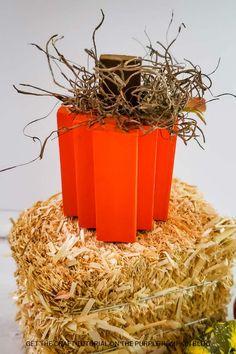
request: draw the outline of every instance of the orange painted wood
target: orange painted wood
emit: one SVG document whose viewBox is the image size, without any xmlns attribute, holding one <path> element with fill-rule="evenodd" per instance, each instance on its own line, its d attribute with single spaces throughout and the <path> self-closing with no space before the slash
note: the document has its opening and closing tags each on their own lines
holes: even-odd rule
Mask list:
<svg viewBox="0 0 236 354">
<path fill-rule="evenodd" d="M 65 216 L 76 216 L 77 214 L 76 188 L 75 175 L 74 154 L 73 135 L 72 130 L 66 132 L 62 130 L 58 132 L 59 146 L 60 159 L 61 175 L 62 191 L 63 201 L 63 210 Z M 57 121 L 58 129 L 71 127 L 73 124 L 74 113 L 73 115 L 65 106 L 61 106 L 57 113 Z"/>
<path fill-rule="evenodd" d="M 63 203 L 64 215 L 69 216 L 79 216 L 79 224 L 82 228 L 97 228 L 97 239 L 106 242 L 134 242 L 136 237 L 136 229 L 148 230 L 153 228 L 153 220 L 166 220 L 168 216 L 168 209 L 174 161 L 176 142 L 176 136 L 170 136 L 167 130 L 160 129 L 148 134 L 137 130 L 126 133 L 119 130 L 112 121 L 103 126 L 97 125 L 90 128 L 84 124 L 91 116 L 87 114 L 72 114 L 67 108 L 62 106 L 57 113 L 58 128 L 81 125 L 67 132 L 61 131 L 59 135 Z"/>
<path fill-rule="evenodd" d="M 176 135 L 170 136 L 169 132 L 165 129 L 159 129 L 158 132 L 157 147 L 156 170 L 156 178 L 154 200 L 154 220 L 160 220 L 165 221 L 168 217 L 168 210 L 173 170 L 174 163 L 176 143 Z"/>
<path fill-rule="evenodd" d="M 140 130 L 139 134 L 138 145 L 138 191 L 137 214 L 137 229 L 142 230 L 151 230 L 153 227 L 154 195 L 155 184 L 156 162 L 156 150 L 157 142 L 158 130 L 145 134 L 145 131 Z M 150 127 L 145 128 L 150 130 Z"/>
<path fill-rule="evenodd" d="M 92 132 L 92 128 L 89 127 L 82 123 L 88 121 L 92 116 L 88 114 L 77 114 L 74 123 L 79 126 L 73 130 L 75 158 L 76 184 L 77 203 L 78 217 L 79 226 L 85 228 L 95 228 L 96 226 L 95 204 L 94 185 L 93 155 Z"/>
<path fill-rule="evenodd" d="M 103 126 L 96 127 L 93 132 L 94 173 L 96 209 L 96 221 L 97 239 L 101 241 L 110 242 L 134 242 L 136 237 L 137 221 L 137 185 L 138 163 L 138 131 L 133 131 L 128 133 L 120 131 L 112 123 L 108 123 Z"/>
</svg>

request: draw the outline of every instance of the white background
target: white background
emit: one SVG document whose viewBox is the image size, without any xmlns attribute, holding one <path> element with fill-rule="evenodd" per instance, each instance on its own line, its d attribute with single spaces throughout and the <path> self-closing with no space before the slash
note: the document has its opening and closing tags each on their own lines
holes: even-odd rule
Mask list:
<svg viewBox="0 0 236 354">
<path fill-rule="evenodd" d="M 87 58 L 82 49 L 92 47 L 92 31 L 101 19 L 100 8 L 104 10 L 106 16 L 104 25 L 97 34 L 98 53 L 118 53 L 144 55 L 143 48 L 133 38 L 137 39 L 146 45 L 145 27 L 153 42 L 158 39 L 164 43 L 166 31 L 173 9 L 175 13 L 173 25 L 170 32 L 170 38 L 174 37 L 181 22 L 185 23 L 186 27 L 174 47 L 173 54 L 180 60 L 185 57 L 200 65 L 205 73 L 212 71 L 221 56 L 221 64 L 213 79 L 213 90 L 215 94 L 228 91 L 236 93 L 236 47 L 235 43 L 236 29 L 236 2 L 232 0 L 197 0 L 154 0 L 137 1 L 129 0 L 110 1 L 100 0 L 93 1 L 67 0 L 1 0 L 0 17 L 1 55 L 1 77 L 0 93 L 1 100 L 0 137 L 0 169 L 16 163 L 20 163 L 30 160 L 38 154 L 38 145 L 23 136 L 22 131 L 25 124 L 31 120 L 45 115 L 55 103 L 54 98 L 42 98 L 20 95 L 15 92 L 12 86 L 21 82 L 34 84 L 49 89 L 58 90 L 52 84 L 46 60 L 42 53 L 27 44 L 33 42 L 43 46 L 51 35 L 55 33 L 66 36 L 59 46 L 66 56 L 86 66 Z M 224 215 L 236 215 L 235 205 L 236 195 L 235 137 L 236 125 L 236 98 L 226 97 L 219 102 L 210 103 L 206 115 L 207 125 L 204 129 L 206 137 L 205 151 L 201 150 L 193 140 L 187 147 L 180 141 L 178 143 L 175 166 L 175 175 L 188 182 L 197 185 L 211 203 Z M 31 165 L 0 174 L 0 209 L 23 209 L 31 206 L 33 202 L 46 198 L 61 190 L 57 140 L 48 143 L 44 159 Z M 44 138 L 55 128 L 56 111 L 45 121 L 34 125 L 29 131 Z"/>
</svg>

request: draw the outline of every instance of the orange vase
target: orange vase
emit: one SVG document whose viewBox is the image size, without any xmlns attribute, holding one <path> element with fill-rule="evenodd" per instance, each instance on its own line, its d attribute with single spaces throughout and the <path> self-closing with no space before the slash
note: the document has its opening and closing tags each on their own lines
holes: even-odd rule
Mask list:
<svg viewBox="0 0 236 354">
<path fill-rule="evenodd" d="M 147 134 L 148 126 L 141 130 L 122 131 L 115 126 L 115 121 L 111 119 L 103 125 L 97 124 L 90 127 L 86 124 L 92 116 L 87 114 L 78 114 L 74 116 L 66 109 L 62 107 L 58 112 L 58 126 L 74 126 L 74 130 L 59 136 L 64 212 L 66 216 L 78 215 L 79 225 L 86 228 L 96 228 L 97 240 L 109 242 L 134 242 L 137 230 L 151 230 L 153 226 L 153 220 L 166 220 L 168 216 L 168 210 L 172 177 L 176 142 L 176 136 L 171 136 L 167 130 L 160 128 Z"/>
<path fill-rule="evenodd" d="M 73 130 L 66 131 L 61 128 L 70 128 L 74 123 L 74 119 L 75 115 L 70 112 L 65 106 L 61 106 L 57 113 L 57 123 L 59 131 L 58 135 L 59 143 L 60 160 L 61 174 L 62 194 L 63 198 L 63 207 L 64 215 L 69 216 L 77 216 L 76 184 L 75 173 L 75 163 L 73 137 Z"/>
</svg>

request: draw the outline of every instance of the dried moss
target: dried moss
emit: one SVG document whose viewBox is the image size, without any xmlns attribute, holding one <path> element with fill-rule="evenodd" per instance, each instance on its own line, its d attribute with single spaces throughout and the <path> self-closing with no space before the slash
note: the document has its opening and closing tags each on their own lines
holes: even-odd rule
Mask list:
<svg viewBox="0 0 236 354">
<path fill-rule="evenodd" d="M 119 128 L 125 130 L 136 129 L 148 124 L 152 129 L 161 128 L 168 129 L 171 134 L 176 134 L 186 143 L 192 138 L 200 142 L 204 135 L 199 125 L 198 120 L 205 122 L 202 111 L 205 106 L 203 99 L 206 92 L 211 90 L 212 82 L 210 76 L 213 72 L 208 75 L 202 72 L 200 66 L 194 64 L 189 60 L 185 59 L 180 62 L 172 55 L 172 47 L 185 24 L 180 25 L 177 36 L 166 45 L 157 40 L 154 46 L 147 34 L 148 43 L 145 47 L 145 56 L 135 58 L 122 62 L 116 66 L 107 68 L 99 59 L 95 39 L 96 32 L 103 25 L 104 15 L 102 11 L 102 21 L 95 29 L 93 33 L 93 49 L 84 49 L 93 63 L 93 70 L 89 69 L 68 59 L 58 48 L 58 41 L 64 38 L 54 34 L 49 40 L 44 48 L 36 44 L 34 46 L 45 54 L 53 82 L 60 91 L 54 92 L 29 84 L 20 84 L 21 88 L 14 87 L 20 93 L 30 95 L 54 97 L 70 108 L 72 112 L 81 113 L 91 113 L 96 117 L 95 122 L 106 123 L 107 118 L 113 117 Z M 140 76 L 140 84 L 132 88 L 129 100 L 125 92 L 127 86 L 136 76 Z M 118 73 L 133 72 L 127 77 Z M 111 90 L 110 83 L 116 88 L 115 92 Z"/>
</svg>

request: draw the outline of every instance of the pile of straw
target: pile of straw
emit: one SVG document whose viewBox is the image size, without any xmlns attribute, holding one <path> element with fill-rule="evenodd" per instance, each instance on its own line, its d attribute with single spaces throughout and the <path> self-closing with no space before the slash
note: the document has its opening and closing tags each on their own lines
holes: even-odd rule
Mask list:
<svg viewBox="0 0 236 354">
<path fill-rule="evenodd" d="M 165 222 L 156 222 L 153 232 L 138 233 L 137 242 L 132 244 L 106 243 L 96 241 L 95 232 L 78 228 L 77 219 L 63 217 L 61 195 L 56 195 L 43 202 L 38 202 L 31 208 L 25 211 L 14 224 L 9 239 L 13 256 L 17 264 L 16 278 L 18 287 L 17 300 L 19 311 L 18 318 L 26 344 L 25 348 L 28 353 L 120 353 L 183 353 L 184 343 L 212 322 L 218 320 L 225 320 L 232 282 L 232 275 L 231 271 L 236 250 L 236 221 L 231 219 L 223 219 L 206 203 L 195 188 L 175 179 L 172 186 L 169 221 Z"/>
</svg>

